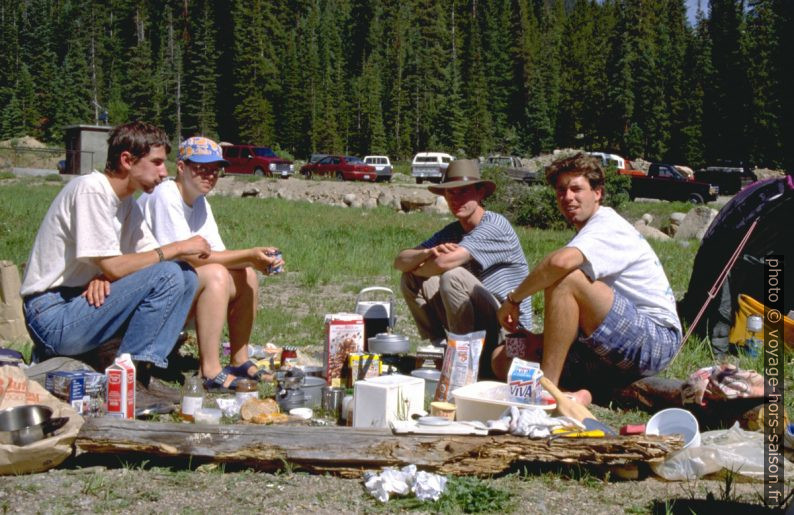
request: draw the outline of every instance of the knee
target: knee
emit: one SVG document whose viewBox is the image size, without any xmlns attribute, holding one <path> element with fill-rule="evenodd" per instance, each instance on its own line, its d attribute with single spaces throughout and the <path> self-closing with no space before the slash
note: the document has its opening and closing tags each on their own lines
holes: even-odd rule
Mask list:
<svg viewBox="0 0 794 515">
<path fill-rule="evenodd" d="M 416 277 L 413 273 L 409 272 L 402 272 L 400 280 L 400 287 L 401 291 L 405 297 L 409 297 L 417 291 L 416 283 L 417 283 Z"/>
<path fill-rule="evenodd" d="M 231 278 L 228 270 L 225 266 L 218 264 L 210 264 L 200 267 L 200 273 L 205 288 L 219 288 L 223 290 L 228 290 Z"/>
<path fill-rule="evenodd" d="M 439 278 L 439 289 L 444 293 L 453 291 L 458 292 L 468 288 L 466 278 L 471 275 L 467 270 L 462 267 L 456 267 L 441 274 Z"/>
<path fill-rule="evenodd" d="M 592 284 L 588 277 L 579 268 L 571 272 L 546 289 L 546 294 L 574 293 L 582 290 Z"/>
<path fill-rule="evenodd" d="M 156 265 L 153 265 L 159 268 L 159 273 L 155 279 L 157 284 L 167 288 L 177 288 L 186 291 L 195 292 L 198 287 L 198 278 L 194 269 L 189 265 L 185 263 L 172 261 L 167 261 Z"/>
</svg>

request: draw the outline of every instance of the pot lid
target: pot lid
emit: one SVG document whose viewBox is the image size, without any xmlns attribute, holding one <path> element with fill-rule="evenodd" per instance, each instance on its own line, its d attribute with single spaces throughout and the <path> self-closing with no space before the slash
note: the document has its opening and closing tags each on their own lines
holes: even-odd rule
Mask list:
<svg viewBox="0 0 794 515">
<path fill-rule="evenodd" d="M 375 336 L 368 339 L 368 343 L 399 343 L 408 342 L 408 336 L 400 335 L 392 333 L 380 333 Z"/>
</svg>

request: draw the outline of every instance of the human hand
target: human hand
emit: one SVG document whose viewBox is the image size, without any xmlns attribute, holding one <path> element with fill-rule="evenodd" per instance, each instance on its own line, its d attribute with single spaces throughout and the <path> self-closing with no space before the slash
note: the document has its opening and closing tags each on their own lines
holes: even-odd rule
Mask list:
<svg viewBox="0 0 794 515">
<path fill-rule="evenodd" d="M 509 301 L 505 300 L 500 307 L 497 313 L 497 317 L 501 326 L 510 332 L 518 331 L 520 310 L 519 306 Z"/>
<path fill-rule="evenodd" d="M 110 293 L 110 281 L 106 279 L 103 275 L 98 275 L 89 282 L 85 290 L 81 295 L 92 306 L 97 308 L 103 305 L 105 299 Z"/>
<path fill-rule="evenodd" d="M 188 239 L 177 242 L 180 245 L 179 250 L 179 256 L 197 256 L 201 259 L 206 259 L 211 254 L 211 249 L 209 244 L 206 239 L 199 235 L 196 235 Z"/>
<path fill-rule="evenodd" d="M 278 257 L 279 250 L 277 248 L 269 247 L 257 247 L 251 249 L 252 256 L 251 259 L 251 263 L 254 268 L 266 275 L 270 275 L 271 270 L 283 265 L 285 263 L 282 257 Z"/>
<path fill-rule="evenodd" d="M 451 253 L 460 247 L 457 243 L 442 243 L 430 249 L 431 253 L 433 257 L 437 257 L 443 254 Z"/>
</svg>

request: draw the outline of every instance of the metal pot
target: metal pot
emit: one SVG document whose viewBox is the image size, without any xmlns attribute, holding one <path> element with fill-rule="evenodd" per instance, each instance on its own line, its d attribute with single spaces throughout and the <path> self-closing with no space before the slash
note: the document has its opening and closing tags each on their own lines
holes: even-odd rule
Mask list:
<svg viewBox="0 0 794 515">
<path fill-rule="evenodd" d="M 396 354 L 403 354 L 409 352 L 410 348 L 410 344 L 408 339 L 406 336 L 389 333 L 381 333 L 368 339 L 368 348 L 370 353 L 391 355 Z"/>
<path fill-rule="evenodd" d="M 23 405 L 0 410 L 0 444 L 5 444 L 21 446 L 28 445 L 44 438 L 64 426 L 68 421 L 68 417 L 52 418 L 52 409 L 41 405 Z"/>
</svg>

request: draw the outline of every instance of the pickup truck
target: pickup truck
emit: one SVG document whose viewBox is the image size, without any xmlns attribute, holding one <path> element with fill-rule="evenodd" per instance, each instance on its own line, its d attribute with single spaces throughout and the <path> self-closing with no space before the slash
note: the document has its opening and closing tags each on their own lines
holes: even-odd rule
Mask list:
<svg viewBox="0 0 794 515">
<path fill-rule="evenodd" d="M 651 163 L 647 176 L 631 175 L 631 188 L 629 194 L 632 200 L 638 197 L 647 198 L 653 198 L 674 201 L 688 201 L 694 204 L 698 204 L 716 200 L 719 191 L 719 187 L 703 182 L 690 180 L 673 165 L 660 163 Z"/>
<path fill-rule="evenodd" d="M 643 176 L 646 174 L 642 171 L 637 169 L 630 160 L 624 158 L 616 154 L 605 153 L 601 152 L 588 152 L 588 155 L 595 157 L 600 158 L 604 167 L 613 166 L 616 168 L 618 173 L 622 175 L 635 176 Z"/>
<path fill-rule="evenodd" d="M 483 164 L 484 167 L 493 167 L 502 170 L 510 177 L 515 180 L 521 181 L 527 184 L 535 184 L 543 181 L 543 176 L 536 171 L 530 170 L 528 166 L 523 165 L 520 158 L 516 156 L 510 156 L 492 155 L 487 158 Z"/>
<path fill-rule="evenodd" d="M 726 161 L 714 166 L 709 166 L 695 172 L 695 176 L 696 180 L 713 184 L 719 186 L 721 194 L 732 194 L 736 193 L 742 188 L 748 184 L 757 181 L 757 175 L 741 162 L 734 162 Z"/>
</svg>

